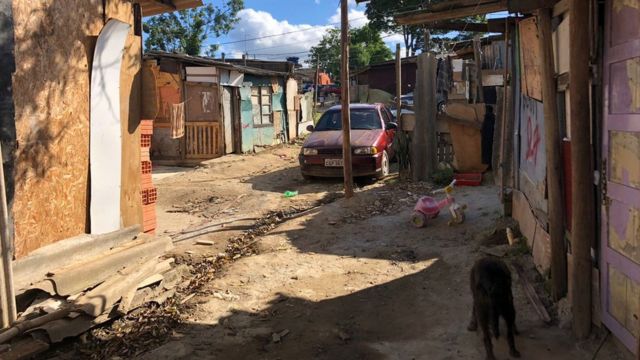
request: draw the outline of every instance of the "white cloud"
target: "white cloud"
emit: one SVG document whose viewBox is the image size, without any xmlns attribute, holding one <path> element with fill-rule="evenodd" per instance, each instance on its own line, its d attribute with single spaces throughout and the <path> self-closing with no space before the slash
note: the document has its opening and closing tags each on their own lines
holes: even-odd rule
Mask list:
<svg viewBox="0 0 640 360">
<path fill-rule="evenodd" d="M 320 0 L 314 0 L 315 4 L 319 5 L 320 4 Z"/>
<path fill-rule="evenodd" d="M 239 21 L 227 36 L 224 42 L 232 42 L 234 43 L 221 45 L 219 52 L 224 52 L 227 58 L 240 58 L 245 51 L 252 57 L 270 60 L 282 60 L 289 56 L 297 56 L 303 61 L 307 59 L 309 49 L 317 44 L 328 29 L 339 26 L 340 20 L 340 8 L 336 7 L 335 13 L 326 21 L 327 25 L 292 24 L 285 20 L 275 19 L 270 13 L 249 8 L 239 12 Z M 351 27 L 361 27 L 368 23 L 363 6 L 358 7 L 354 0 L 349 0 L 349 17 Z M 382 34 L 384 40 L 395 52 L 395 43 L 405 44 L 401 34 Z M 322 0 L 314 0 L 317 4 Z M 281 36 L 272 36 L 272 35 L 286 34 Z"/>
<path fill-rule="evenodd" d="M 277 20 L 268 12 L 251 9 L 245 9 L 239 12 L 239 21 L 227 37 L 227 41 L 235 43 L 222 45 L 220 52 L 226 52 L 228 57 L 240 55 L 246 51 L 251 57 L 255 54 L 259 58 L 276 60 L 283 59 L 289 56 L 297 56 L 303 59 L 307 58 L 307 52 L 310 48 L 318 43 L 329 26 L 314 26 L 307 24 L 292 24 L 285 20 Z M 281 36 L 272 36 L 272 35 L 286 34 Z M 245 42 L 244 39 L 253 39 Z"/>
</svg>

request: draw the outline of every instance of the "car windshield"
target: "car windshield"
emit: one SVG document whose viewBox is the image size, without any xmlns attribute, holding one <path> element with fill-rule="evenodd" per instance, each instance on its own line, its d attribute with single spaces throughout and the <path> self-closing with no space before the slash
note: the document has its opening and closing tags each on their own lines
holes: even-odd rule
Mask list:
<svg viewBox="0 0 640 360">
<path fill-rule="evenodd" d="M 351 129 L 356 130 L 365 130 L 382 129 L 382 125 L 379 116 L 378 111 L 372 108 L 370 109 L 351 109 Z M 329 110 L 323 114 L 315 128 L 316 131 L 321 131 L 342 130 L 342 125 L 341 110 Z"/>
</svg>

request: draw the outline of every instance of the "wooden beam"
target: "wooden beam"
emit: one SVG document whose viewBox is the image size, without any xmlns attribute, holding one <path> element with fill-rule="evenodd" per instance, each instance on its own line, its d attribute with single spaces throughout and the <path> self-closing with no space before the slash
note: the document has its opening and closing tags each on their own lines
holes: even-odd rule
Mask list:
<svg viewBox="0 0 640 360">
<path fill-rule="evenodd" d="M 539 9 L 552 8 L 556 4 L 558 0 L 508 0 L 508 11 L 512 13 L 529 13 L 535 11 Z"/>
<path fill-rule="evenodd" d="M 352 169 L 352 158 L 350 122 L 349 65 L 349 30 L 348 7 L 348 0 L 341 0 L 341 48 L 342 52 L 341 57 L 341 83 L 342 92 L 341 97 L 342 109 L 341 113 L 342 117 L 343 148 L 343 169 L 345 197 L 348 199 L 354 196 Z"/>
<path fill-rule="evenodd" d="M 571 146 L 572 224 L 571 244 L 573 263 L 571 282 L 571 301 L 573 317 L 573 333 L 579 339 L 585 339 L 589 336 L 591 329 L 592 272 L 591 249 L 595 234 L 595 207 L 592 164 L 592 149 L 590 143 L 590 70 L 589 66 L 590 46 L 589 29 L 589 1 L 572 0 L 569 15 L 571 19 L 570 26 L 570 95 Z"/>
<path fill-rule="evenodd" d="M 546 162 L 547 178 L 549 231 L 551 246 L 551 274 L 552 296 L 555 302 L 565 296 L 567 289 L 567 262 L 565 242 L 564 221 L 565 213 L 561 179 L 562 179 L 560 129 L 557 111 L 557 87 L 556 83 L 553 50 L 551 15 L 551 9 L 541 9 L 537 11 L 540 54 L 539 58 L 541 71 L 543 100 Z"/>
<path fill-rule="evenodd" d="M 493 22 L 479 23 L 475 23 L 459 21 L 441 21 L 428 24 L 430 29 L 457 31 L 480 32 L 485 32 L 500 33 L 504 32 L 504 24 Z"/>
<path fill-rule="evenodd" d="M 508 11 L 511 13 L 528 13 L 541 8 L 549 8 L 554 6 L 558 0 L 457 0 L 453 0 L 429 6 L 426 9 L 404 13 L 397 14 L 394 19 L 400 25 L 421 25 L 432 22 L 464 18 L 465 17 L 503 11 Z"/>
<path fill-rule="evenodd" d="M 396 22 L 400 25 L 420 25 L 433 22 L 440 21 L 464 18 L 464 17 L 489 13 L 508 10 L 505 2 L 499 1 L 476 6 L 471 6 L 436 12 L 430 11 L 422 11 L 400 14 L 395 17 Z"/>
<path fill-rule="evenodd" d="M 151 0 L 154 2 L 162 6 L 172 10 L 177 10 L 177 8 L 175 4 L 174 4 L 172 0 Z"/>
<path fill-rule="evenodd" d="M 432 12 L 445 11 L 463 7 L 473 7 L 481 5 L 488 3 L 492 3 L 500 0 L 449 0 L 445 1 L 431 5 L 428 5 L 425 9 Z"/>
</svg>

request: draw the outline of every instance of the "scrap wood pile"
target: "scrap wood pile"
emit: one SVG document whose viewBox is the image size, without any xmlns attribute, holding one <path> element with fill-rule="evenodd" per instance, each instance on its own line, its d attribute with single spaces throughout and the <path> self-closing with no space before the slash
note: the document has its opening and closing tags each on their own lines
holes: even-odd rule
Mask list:
<svg viewBox="0 0 640 360">
<path fill-rule="evenodd" d="M 17 261 L 14 267 L 18 310 L 18 321 L 11 327 L 0 333 L 0 359 L 16 359 L 29 358 L 48 349 L 51 344 L 59 343 L 67 338 L 77 336 L 98 325 L 122 316 L 151 302 L 162 303 L 173 296 L 188 270 L 186 266 L 177 266 L 173 258 L 165 258 L 166 253 L 174 246 L 169 238 L 158 238 L 148 234 L 140 233 L 140 227 L 133 227 L 102 236 L 85 235 L 42 248 L 24 258 Z"/>
</svg>

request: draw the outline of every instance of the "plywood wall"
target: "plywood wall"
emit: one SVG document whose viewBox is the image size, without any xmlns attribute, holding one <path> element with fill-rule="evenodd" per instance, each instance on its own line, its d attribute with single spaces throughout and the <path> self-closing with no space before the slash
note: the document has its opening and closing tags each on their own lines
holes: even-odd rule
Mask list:
<svg viewBox="0 0 640 360">
<path fill-rule="evenodd" d="M 17 146 L 14 176 L 16 186 L 13 207 L 16 257 L 22 257 L 42 246 L 86 232 L 88 228 L 89 178 L 89 108 L 90 70 L 96 39 L 103 26 L 103 2 L 99 0 L 50 0 L 30 1 L 14 0 L 12 5 L 15 25 L 15 47 L 16 71 L 13 78 Z M 124 0 L 111 0 L 106 12 L 107 18 L 113 18 L 132 23 L 131 3 Z M 134 155 L 132 144 L 137 140 L 136 130 L 129 127 L 130 116 L 127 109 L 123 156 Z M 134 88 L 135 71 L 140 62 L 131 58 L 125 61 L 123 69 L 131 79 L 128 89 Z M 134 97 L 127 93 L 123 106 L 131 109 L 140 108 Z M 128 208 L 122 220 L 126 224 L 136 220 L 132 208 Z M 133 167 L 123 170 L 123 178 L 133 173 Z M 139 47 L 126 52 L 128 56 L 140 51 Z M 124 192 L 133 193 L 126 184 Z M 131 35 L 127 43 L 134 44 Z"/>
<path fill-rule="evenodd" d="M 543 102 L 542 95 L 541 73 L 540 64 L 540 56 L 539 41 L 537 27 L 537 21 L 536 17 L 531 17 L 524 20 L 520 21 L 519 25 L 521 69 L 522 79 L 522 93 L 529 97 Z"/>
<path fill-rule="evenodd" d="M 141 153 L 140 138 L 141 100 L 141 75 L 142 61 L 141 57 L 142 49 L 141 38 L 134 35 L 134 30 L 132 26 L 125 42 L 125 49 L 123 57 L 120 80 L 120 95 L 122 127 L 122 175 L 121 202 L 121 225 L 125 227 L 142 223 L 141 179 L 140 160 Z M 133 13 L 132 6 L 129 2 L 109 1 L 106 14 L 108 18 L 113 18 L 133 25 Z"/>
</svg>

